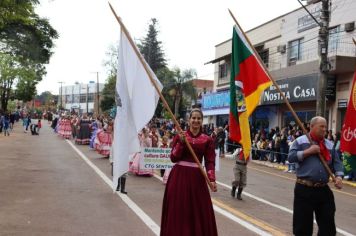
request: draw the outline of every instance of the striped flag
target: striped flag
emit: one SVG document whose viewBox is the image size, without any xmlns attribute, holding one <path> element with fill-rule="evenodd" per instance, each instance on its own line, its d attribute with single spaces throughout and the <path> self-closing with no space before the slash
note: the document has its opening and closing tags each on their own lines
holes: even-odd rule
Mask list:
<svg viewBox="0 0 356 236">
<path fill-rule="evenodd" d="M 231 64 L 230 87 L 230 112 L 229 121 L 230 125 L 229 129 L 230 139 L 241 144 L 243 148 L 244 158 L 248 159 L 251 149 L 251 143 L 250 130 L 248 118 L 253 112 L 257 106 L 260 100 L 261 93 L 272 84 L 272 82 L 261 64 L 261 63 L 250 46 L 244 35 L 236 25 L 233 30 Z"/>
</svg>

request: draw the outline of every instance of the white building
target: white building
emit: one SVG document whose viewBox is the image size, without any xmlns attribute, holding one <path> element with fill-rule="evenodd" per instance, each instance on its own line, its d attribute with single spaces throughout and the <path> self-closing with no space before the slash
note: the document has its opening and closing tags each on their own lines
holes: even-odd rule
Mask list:
<svg viewBox="0 0 356 236">
<path fill-rule="evenodd" d="M 82 83 L 77 83 L 73 85 L 65 86 L 59 88 L 59 95 L 61 98 L 59 105 L 61 104 L 64 109 L 71 111 L 79 112 L 80 114 L 85 113 L 93 113 L 97 111 L 98 107 L 98 88 L 99 90 L 99 101 L 100 99 L 100 92 L 104 89 L 104 84 L 100 83 L 98 84 L 93 82 L 93 83 L 84 84 Z"/>
<path fill-rule="evenodd" d="M 302 121 L 308 121 L 315 115 L 317 94 L 318 90 L 319 68 L 318 39 L 319 27 L 303 8 L 300 8 L 274 19 L 246 32 L 250 40 L 260 55 L 263 61 L 283 91 L 289 95 L 289 101 Z M 352 84 L 353 75 L 356 63 L 356 48 L 351 39 L 356 37 L 355 25 L 356 15 L 356 1 L 331 0 L 332 5 L 331 10 L 329 46 L 328 52 L 330 68 L 326 101 L 326 111 L 330 129 L 334 131 L 340 130 L 346 110 L 346 106 Z M 215 59 L 210 62 L 215 64 L 214 92 L 216 91 L 216 100 L 213 95 L 209 95 L 204 104 L 204 97 L 202 107 L 204 114 L 208 116 L 209 123 L 214 123 L 220 126 L 228 121 L 229 107 L 229 86 L 231 58 L 231 39 L 215 46 Z M 252 116 L 251 121 L 255 127 L 271 128 L 284 126 L 294 122 L 291 114 L 273 86 L 272 86 L 263 93 L 259 106 Z M 321 1 L 307 6 L 308 10 L 320 21 Z"/>
</svg>

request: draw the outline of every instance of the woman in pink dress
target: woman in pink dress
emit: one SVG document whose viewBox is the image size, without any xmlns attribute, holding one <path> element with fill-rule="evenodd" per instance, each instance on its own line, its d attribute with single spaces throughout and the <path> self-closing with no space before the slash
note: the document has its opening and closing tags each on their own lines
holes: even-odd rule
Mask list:
<svg viewBox="0 0 356 236">
<path fill-rule="evenodd" d="M 129 171 L 137 175 L 144 176 L 153 176 L 153 169 L 141 169 L 140 166 L 141 153 L 139 152 L 133 156 L 132 163 L 130 163 Z M 152 139 L 150 138 L 148 130 L 144 128 L 141 134 L 139 134 L 140 144 L 141 147 L 152 147 Z"/>
<path fill-rule="evenodd" d="M 191 235 L 198 236 L 202 235 L 207 236 L 213 236 L 217 235 L 217 230 L 214 212 L 208 187 L 204 177 L 201 173 L 186 145 L 182 139 L 183 135 L 191 145 L 200 162 L 204 159 L 208 177 L 213 186 L 213 192 L 217 191 L 215 180 L 215 152 L 213 140 L 201 131 L 203 116 L 202 112 L 198 109 L 193 109 L 190 114 L 189 123 L 189 129 L 182 134 L 176 136 L 173 141 L 171 155 L 171 161 L 176 163 L 170 173 L 166 187 L 163 201 L 160 236 L 168 236 L 182 235 L 187 236 Z"/>
<path fill-rule="evenodd" d="M 107 125 L 107 126 L 102 129 L 98 130 L 97 134 L 96 132 L 95 144 L 95 148 L 98 153 L 106 157 L 109 157 L 112 144 L 113 137 L 113 122 L 111 121 L 109 121 Z"/>
</svg>

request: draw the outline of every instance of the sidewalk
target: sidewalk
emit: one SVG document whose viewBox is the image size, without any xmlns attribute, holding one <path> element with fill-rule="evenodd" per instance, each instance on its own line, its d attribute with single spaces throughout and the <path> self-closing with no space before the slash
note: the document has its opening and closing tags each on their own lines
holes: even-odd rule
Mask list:
<svg viewBox="0 0 356 236">
<path fill-rule="evenodd" d="M 273 168 L 284 171 L 287 171 L 288 169 L 288 167 L 289 166 L 276 163 L 272 163 L 269 161 L 264 161 L 254 160 L 250 160 L 254 163 L 258 165 L 261 165 Z M 356 182 L 345 180 L 343 180 L 343 184 L 356 188 Z M 225 158 L 233 159 L 231 154 L 225 154 Z"/>
</svg>

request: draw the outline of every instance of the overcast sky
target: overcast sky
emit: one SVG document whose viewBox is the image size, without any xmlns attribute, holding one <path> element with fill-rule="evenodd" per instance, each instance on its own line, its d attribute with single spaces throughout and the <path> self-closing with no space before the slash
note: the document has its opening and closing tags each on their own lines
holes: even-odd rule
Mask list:
<svg viewBox="0 0 356 236">
<path fill-rule="evenodd" d="M 274 18 L 300 7 L 297 0 L 192 0 L 110 0 L 116 12 L 122 19 L 133 38 L 140 39 L 146 35 L 150 18 L 156 18 L 159 23 L 159 39 L 163 44 L 163 48 L 170 68 L 176 66 L 182 69 L 195 68 L 200 79 L 214 79 L 214 66 L 203 64 L 215 58 L 215 45 L 231 38 L 233 21 L 228 12 L 229 7 L 234 14 L 242 28 L 246 31 Z M 48 18 L 51 24 L 59 33 L 60 37 L 55 42 L 54 53 L 47 68 L 47 75 L 37 87 L 38 92 L 49 91 L 58 95 L 59 87 L 58 81 L 63 81 L 65 85 L 72 85 L 75 81 L 86 83 L 92 80 L 96 81 L 96 71 L 100 71 L 99 78 L 100 82 L 106 82 L 106 71 L 103 65 L 109 46 L 118 44 L 120 30 L 119 26 L 110 10 L 106 0 L 41 0 L 41 4 L 37 7 L 36 12 L 42 17 Z"/>
</svg>

